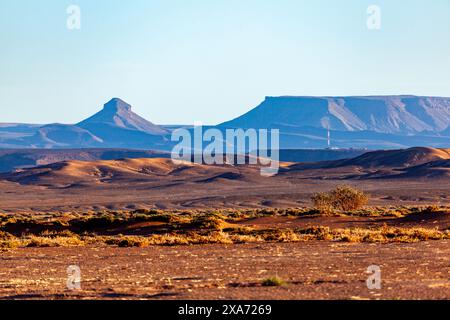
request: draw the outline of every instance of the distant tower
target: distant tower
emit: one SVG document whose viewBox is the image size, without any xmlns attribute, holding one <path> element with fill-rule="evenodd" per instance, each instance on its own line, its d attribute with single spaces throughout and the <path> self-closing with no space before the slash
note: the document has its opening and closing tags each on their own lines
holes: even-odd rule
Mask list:
<svg viewBox="0 0 450 320">
<path fill-rule="evenodd" d="M 328 149 L 331 149 L 331 135 L 329 126 L 328 125 L 327 136 L 327 141 Z"/>
</svg>

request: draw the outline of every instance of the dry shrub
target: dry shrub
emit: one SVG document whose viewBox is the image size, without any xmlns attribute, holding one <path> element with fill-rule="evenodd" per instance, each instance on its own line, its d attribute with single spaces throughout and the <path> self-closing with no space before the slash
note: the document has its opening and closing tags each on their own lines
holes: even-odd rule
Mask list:
<svg viewBox="0 0 450 320">
<path fill-rule="evenodd" d="M 142 237 L 121 237 L 123 238 L 119 238 L 116 245 L 122 248 L 131 247 L 143 247 L 148 246 L 148 240 Z"/>
<path fill-rule="evenodd" d="M 229 227 L 222 230 L 225 232 L 234 235 L 250 235 L 255 234 L 255 230 L 253 227 L 247 226 L 239 226 L 235 227 Z"/>
<path fill-rule="evenodd" d="M 195 216 L 190 224 L 194 227 L 199 229 L 210 230 L 220 231 L 224 229 L 226 225 L 226 223 L 223 216 L 218 214 L 210 213 L 212 214 L 207 214 Z"/>
<path fill-rule="evenodd" d="M 296 242 L 303 241 L 303 237 L 297 233 L 293 230 L 289 229 L 284 230 L 282 229 L 271 229 L 269 230 L 265 230 L 261 232 L 261 236 L 264 241 L 275 242 Z"/>
<path fill-rule="evenodd" d="M 39 234 L 39 237 L 52 238 L 79 238 L 79 236 L 71 231 L 70 230 L 54 231 L 45 230 Z"/>
<path fill-rule="evenodd" d="M 183 234 L 176 234 L 156 235 L 149 237 L 149 243 L 155 245 L 189 245 L 212 244 L 233 244 L 233 242 L 228 234 L 219 231 L 217 232 L 213 232 L 206 234 L 193 233 Z"/>
<path fill-rule="evenodd" d="M 147 221 L 155 222 L 170 223 L 175 223 L 180 221 L 180 218 L 177 216 L 173 214 L 157 214 L 153 215 L 147 216 L 146 217 L 141 215 L 136 217 L 136 220 Z"/>
<path fill-rule="evenodd" d="M 332 203 L 334 207 L 341 210 L 347 211 L 352 210 L 356 210 L 364 206 L 368 203 L 369 196 L 363 192 L 357 189 L 353 188 L 349 186 L 340 186 L 331 192 Z"/>
<path fill-rule="evenodd" d="M 0 231 L 0 249 L 10 249 L 19 247 L 21 244 L 20 240 L 19 240 L 12 235 L 8 233 Z"/>
<path fill-rule="evenodd" d="M 330 192 L 326 193 L 317 193 L 313 195 L 311 199 L 313 203 L 315 208 L 319 210 L 323 213 L 331 213 L 335 210 L 340 210 L 347 211 L 360 209 L 368 203 L 369 197 L 368 195 L 361 191 L 352 187 L 343 185 L 345 186 L 339 186 L 335 189 Z"/>
<path fill-rule="evenodd" d="M 257 243 L 264 242 L 265 240 L 262 236 L 256 235 L 246 235 L 236 234 L 234 235 L 230 235 L 229 238 L 234 244 L 253 243 Z"/>
<path fill-rule="evenodd" d="M 0 240 L 0 248 L 1 250 L 8 249 L 15 249 L 21 246 L 21 242 L 17 240 L 11 240 L 3 241 L 5 240 Z"/>
<path fill-rule="evenodd" d="M 317 227 L 312 227 L 300 230 L 297 232 L 303 236 L 303 240 L 333 240 L 333 235 L 332 230 L 328 227 L 324 227 L 321 226 Z"/>
</svg>

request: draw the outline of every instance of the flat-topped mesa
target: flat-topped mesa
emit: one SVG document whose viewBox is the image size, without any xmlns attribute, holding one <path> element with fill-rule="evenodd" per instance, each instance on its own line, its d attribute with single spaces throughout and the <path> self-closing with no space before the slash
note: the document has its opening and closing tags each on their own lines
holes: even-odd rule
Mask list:
<svg viewBox="0 0 450 320">
<path fill-rule="evenodd" d="M 272 97 L 268 95 L 260 105 L 243 115 L 233 120 L 221 124 L 222 127 L 241 128 L 285 128 L 291 133 L 300 134 L 303 126 L 323 130 L 329 129 L 334 131 L 353 132 L 368 132 L 402 135 L 435 134 L 446 130 L 450 123 L 450 97 L 429 97 L 406 95 L 397 95 L 395 96 L 354 96 L 346 97 L 338 96 L 334 97 L 288 96 Z M 363 140 L 370 140 L 367 134 Z M 428 145 L 425 141 L 419 144 Z"/>
<path fill-rule="evenodd" d="M 131 105 L 130 105 L 119 98 L 114 98 L 109 101 L 109 102 L 105 104 L 103 109 L 107 111 L 113 112 L 124 111 L 131 111 Z"/>
</svg>

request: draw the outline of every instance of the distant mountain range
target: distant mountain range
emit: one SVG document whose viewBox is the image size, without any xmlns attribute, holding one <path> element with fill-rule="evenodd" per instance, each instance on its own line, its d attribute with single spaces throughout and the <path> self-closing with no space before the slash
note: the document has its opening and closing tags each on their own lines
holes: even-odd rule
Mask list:
<svg viewBox="0 0 450 320">
<path fill-rule="evenodd" d="M 332 147 L 341 148 L 350 148 L 389 149 L 417 146 L 450 147 L 450 98 L 406 96 L 372 96 L 368 97 L 267 97 L 264 102 L 254 109 L 238 118 L 214 127 L 223 130 L 230 128 L 280 129 L 281 136 L 280 149 L 321 149 L 327 147 L 327 131 L 330 130 Z M 168 151 L 172 149 L 173 144 L 170 140 L 171 131 L 177 126 L 162 126 L 153 124 L 133 112 L 131 106 L 117 97 L 104 105 L 103 109 L 91 117 L 76 124 L 49 124 L 45 125 L 27 124 L 0 124 L 0 148 L 35 148 L 56 149 L 79 148 L 109 148 L 150 149 Z"/>
</svg>

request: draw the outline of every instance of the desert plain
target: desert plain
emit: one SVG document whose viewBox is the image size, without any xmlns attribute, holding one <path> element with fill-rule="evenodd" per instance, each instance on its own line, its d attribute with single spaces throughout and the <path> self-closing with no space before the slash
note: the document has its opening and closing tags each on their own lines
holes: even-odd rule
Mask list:
<svg viewBox="0 0 450 320">
<path fill-rule="evenodd" d="M 271 177 L 262 177 L 258 166 L 212 166 L 190 163 L 174 163 L 169 159 L 124 159 L 101 161 L 66 161 L 0 174 L 0 248 L 0 295 L 2 299 L 450 299 L 450 184 L 447 149 L 416 148 L 394 152 L 375 152 L 352 159 L 313 163 L 281 163 L 279 173 Z M 370 195 L 368 203 L 356 210 L 334 209 L 326 212 L 315 207 L 311 199 L 314 194 L 330 191 L 344 184 Z M 67 287 L 67 267 L 76 265 L 81 270 L 80 289 Z M 381 269 L 381 288 L 374 289 L 367 286 L 368 268 L 375 265 Z"/>
</svg>

